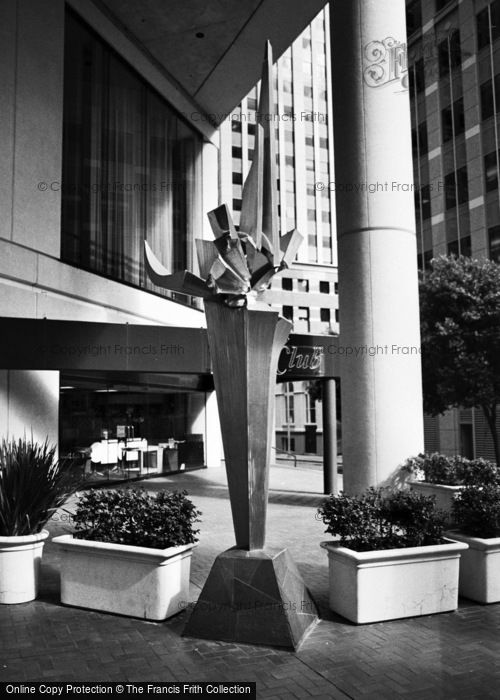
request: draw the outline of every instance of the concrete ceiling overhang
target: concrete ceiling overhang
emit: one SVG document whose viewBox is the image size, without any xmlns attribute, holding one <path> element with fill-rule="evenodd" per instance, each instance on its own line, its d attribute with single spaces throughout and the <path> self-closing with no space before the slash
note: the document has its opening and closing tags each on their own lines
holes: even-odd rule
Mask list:
<svg viewBox="0 0 500 700">
<path fill-rule="evenodd" d="M 127 33 L 195 103 L 214 125 L 219 125 L 256 83 L 260 77 L 266 38 L 272 42 L 275 60 L 279 57 L 325 5 L 326 0 L 222 0 L 94 0 L 95 4 L 106 11 Z"/>
</svg>

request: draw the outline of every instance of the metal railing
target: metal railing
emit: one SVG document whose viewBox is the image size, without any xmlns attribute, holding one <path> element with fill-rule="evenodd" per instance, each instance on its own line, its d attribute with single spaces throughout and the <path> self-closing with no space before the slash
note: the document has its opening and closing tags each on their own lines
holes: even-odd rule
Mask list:
<svg viewBox="0 0 500 700">
<path fill-rule="evenodd" d="M 296 454 L 287 450 L 283 450 L 279 448 L 273 446 L 272 449 L 273 449 L 278 453 L 283 454 L 287 456 L 292 458 L 294 463 L 294 468 L 296 468 L 297 464 L 297 458 Z"/>
</svg>

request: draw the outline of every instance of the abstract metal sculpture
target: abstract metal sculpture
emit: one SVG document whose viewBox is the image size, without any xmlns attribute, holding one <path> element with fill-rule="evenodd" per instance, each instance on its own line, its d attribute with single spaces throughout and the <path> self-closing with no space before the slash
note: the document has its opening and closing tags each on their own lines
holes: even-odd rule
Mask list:
<svg viewBox="0 0 500 700">
<path fill-rule="evenodd" d="M 279 355 L 292 326 L 263 300 L 274 274 L 290 266 L 303 237 L 295 230 L 279 236 L 276 200 L 276 161 L 272 99 L 272 50 L 268 42 L 263 69 L 255 139 L 254 159 L 243 189 L 240 225 L 237 232 L 226 204 L 220 206 L 208 214 L 215 241 L 196 240 L 200 277 L 186 271 L 170 274 L 159 262 L 146 242 L 145 256 L 148 273 L 153 283 L 171 290 L 204 298 L 208 335 L 220 420 L 236 543 L 236 547 L 218 556 L 188 623 L 185 634 L 234 641 L 243 641 L 296 647 L 310 624 L 316 620 L 315 608 L 287 550 L 265 550 L 265 534 L 269 468 L 273 425 L 274 389 Z"/>
</svg>

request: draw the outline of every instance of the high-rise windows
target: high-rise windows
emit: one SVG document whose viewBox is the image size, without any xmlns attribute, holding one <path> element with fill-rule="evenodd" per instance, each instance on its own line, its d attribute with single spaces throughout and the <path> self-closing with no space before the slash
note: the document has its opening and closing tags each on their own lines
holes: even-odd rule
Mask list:
<svg viewBox="0 0 500 700">
<path fill-rule="evenodd" d="M 482 120 L 485 120 L 492 116 L 496 112 L 500 112 L 500 74 L 496 74 L 493 81 L 490 79 L 482 83 L 480 87 L 481 115 Z"/>
<path fill-rule="evenodd" d="M 465 236 L 457 240 L 458 239 L 448 242 L 447 247 L 447 251 L 448 255 L 465 256 L 471 256 L 471 236 Z"/>
<path fill-rule="evenodd" d="M 490 36 L 493 41 L 497 40 L 500 36 L 500 0 L 496 0 L 479 12 L 476 17 L 477 39 L 479 51 L 490 43 Z"/>
<path fill-rule="evenodd" d="M 421 0 L 414 0 L 411 2 L 406 2 L 406 16 L 407 32 L 409 36 L 414 32 L 421 28 L 422 24 L 421 4 Z"/>
<path fill-rule="evenodd" d="M 415 193 L 415 203 L 416 215 L 418 220 L 425 220 L 431 218 L 431 207 L 430 188 L 429 184 L 421 186 L 420 191 L 416 190 Z"/>
<path fill-rule="evenodd" d="M 425 90 L 425 71 L 424 62 L 423 58 L 419 58 L 413 65 L 409 66 L 409 71 L 408 71 L 410 87 L 410 95 L 419 94 Z"/>
<path fill-rule="evenodd" d="M 491 259 L 500 264 L 500 225 L 496 225 L 488 229 L 489 255 Z"/>
<path fill-rule="evenodd" d="M 143 263 L 143 240 L 147 240 L 163 264 L 170 270 L 184 269 L 189 263 L 187 232 L 198 230 L 201 217 L 200 200 L 196 192 L 202 178 L 198 170 L 201 139 L 143 79 L 78 18 L 68 11 L 66 21 L 63 133 L 62 216 L 61 256 L 64 261 L 117 280 L 171 295 L 152 286 L 146 276 Z"/>
<path fill-rule="evenodd" d="M 439 75 L 441 78 L 446 76 L 450 73 L 450 67 L 452 71 L 461 65 L 461 56 L 460 33 L 458 28 L 451 33 L 442 41 L 438 44 L 438 57 Z"/>
<path fill-rule="evenodd" d="M 436 13 L 443 9 L 448 3 L 449 5 L 450 0 L 436 0 L 435 5 L 435 9 Z"/>
<path fill-rule="evenodd" d="M 331 314 L 331 310 L 328 308 L 320 308 L 320 319 L 322 326 L 323 332 L 330 332 Z"/>
<path fill-rule="evenodd" d="M 414 158 L 427 154 L 428 150 L 428 143 L 427 124 L 424 120 L 424 122 L 420 123 L 416 129 L 412 129 L 412 152 Z"/>
<path fill-rule="evenodd" d="M 494 151 L 484 156 L 485 185 L 486 192 L 493 191 L 498 189 L 498 169 L 500 161 L 500 152 L 497 153 Z"/>
<path fill-rule="evenodd" d="M 467 167 L 463 166 L 455 172 L 452 172 L 445 175 L 445 204 L 447 210 L 460 204 L 467 202 L 469 198 L 468 189 L 468 184 Z"/>
<path fill-rule="evenodd" d="M 294 321 L 294 332 L 299 333 L 310 333 L 310 309 L 307 307 L 297 307 L 297 313 L 296 318 Z"/>
<path fill-rule="evenodd" d="M 460 98 L 451 105 L 445 108 L 441 111 L 442 133 L 442 137 L 443 143 L 458 136 L 463 133 L 465 129 L 464 108 L 463 98 Z"/>
</svg>

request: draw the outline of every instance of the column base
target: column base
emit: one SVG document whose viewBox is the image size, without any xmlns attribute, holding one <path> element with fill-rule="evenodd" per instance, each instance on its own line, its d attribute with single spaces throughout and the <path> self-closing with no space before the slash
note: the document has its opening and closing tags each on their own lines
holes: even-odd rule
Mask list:
<svg viewBox="0 0 500 700">
<path fill-rule="evenodd" d="M 203 589 L 183 632 L 183 636 L 297 649 L 307 632 L 318 621 L 316 607 L 291 556 L 286 549 L 244 550 L 233 548 L 220 554 L 215 561 Z"/>
</svg>

